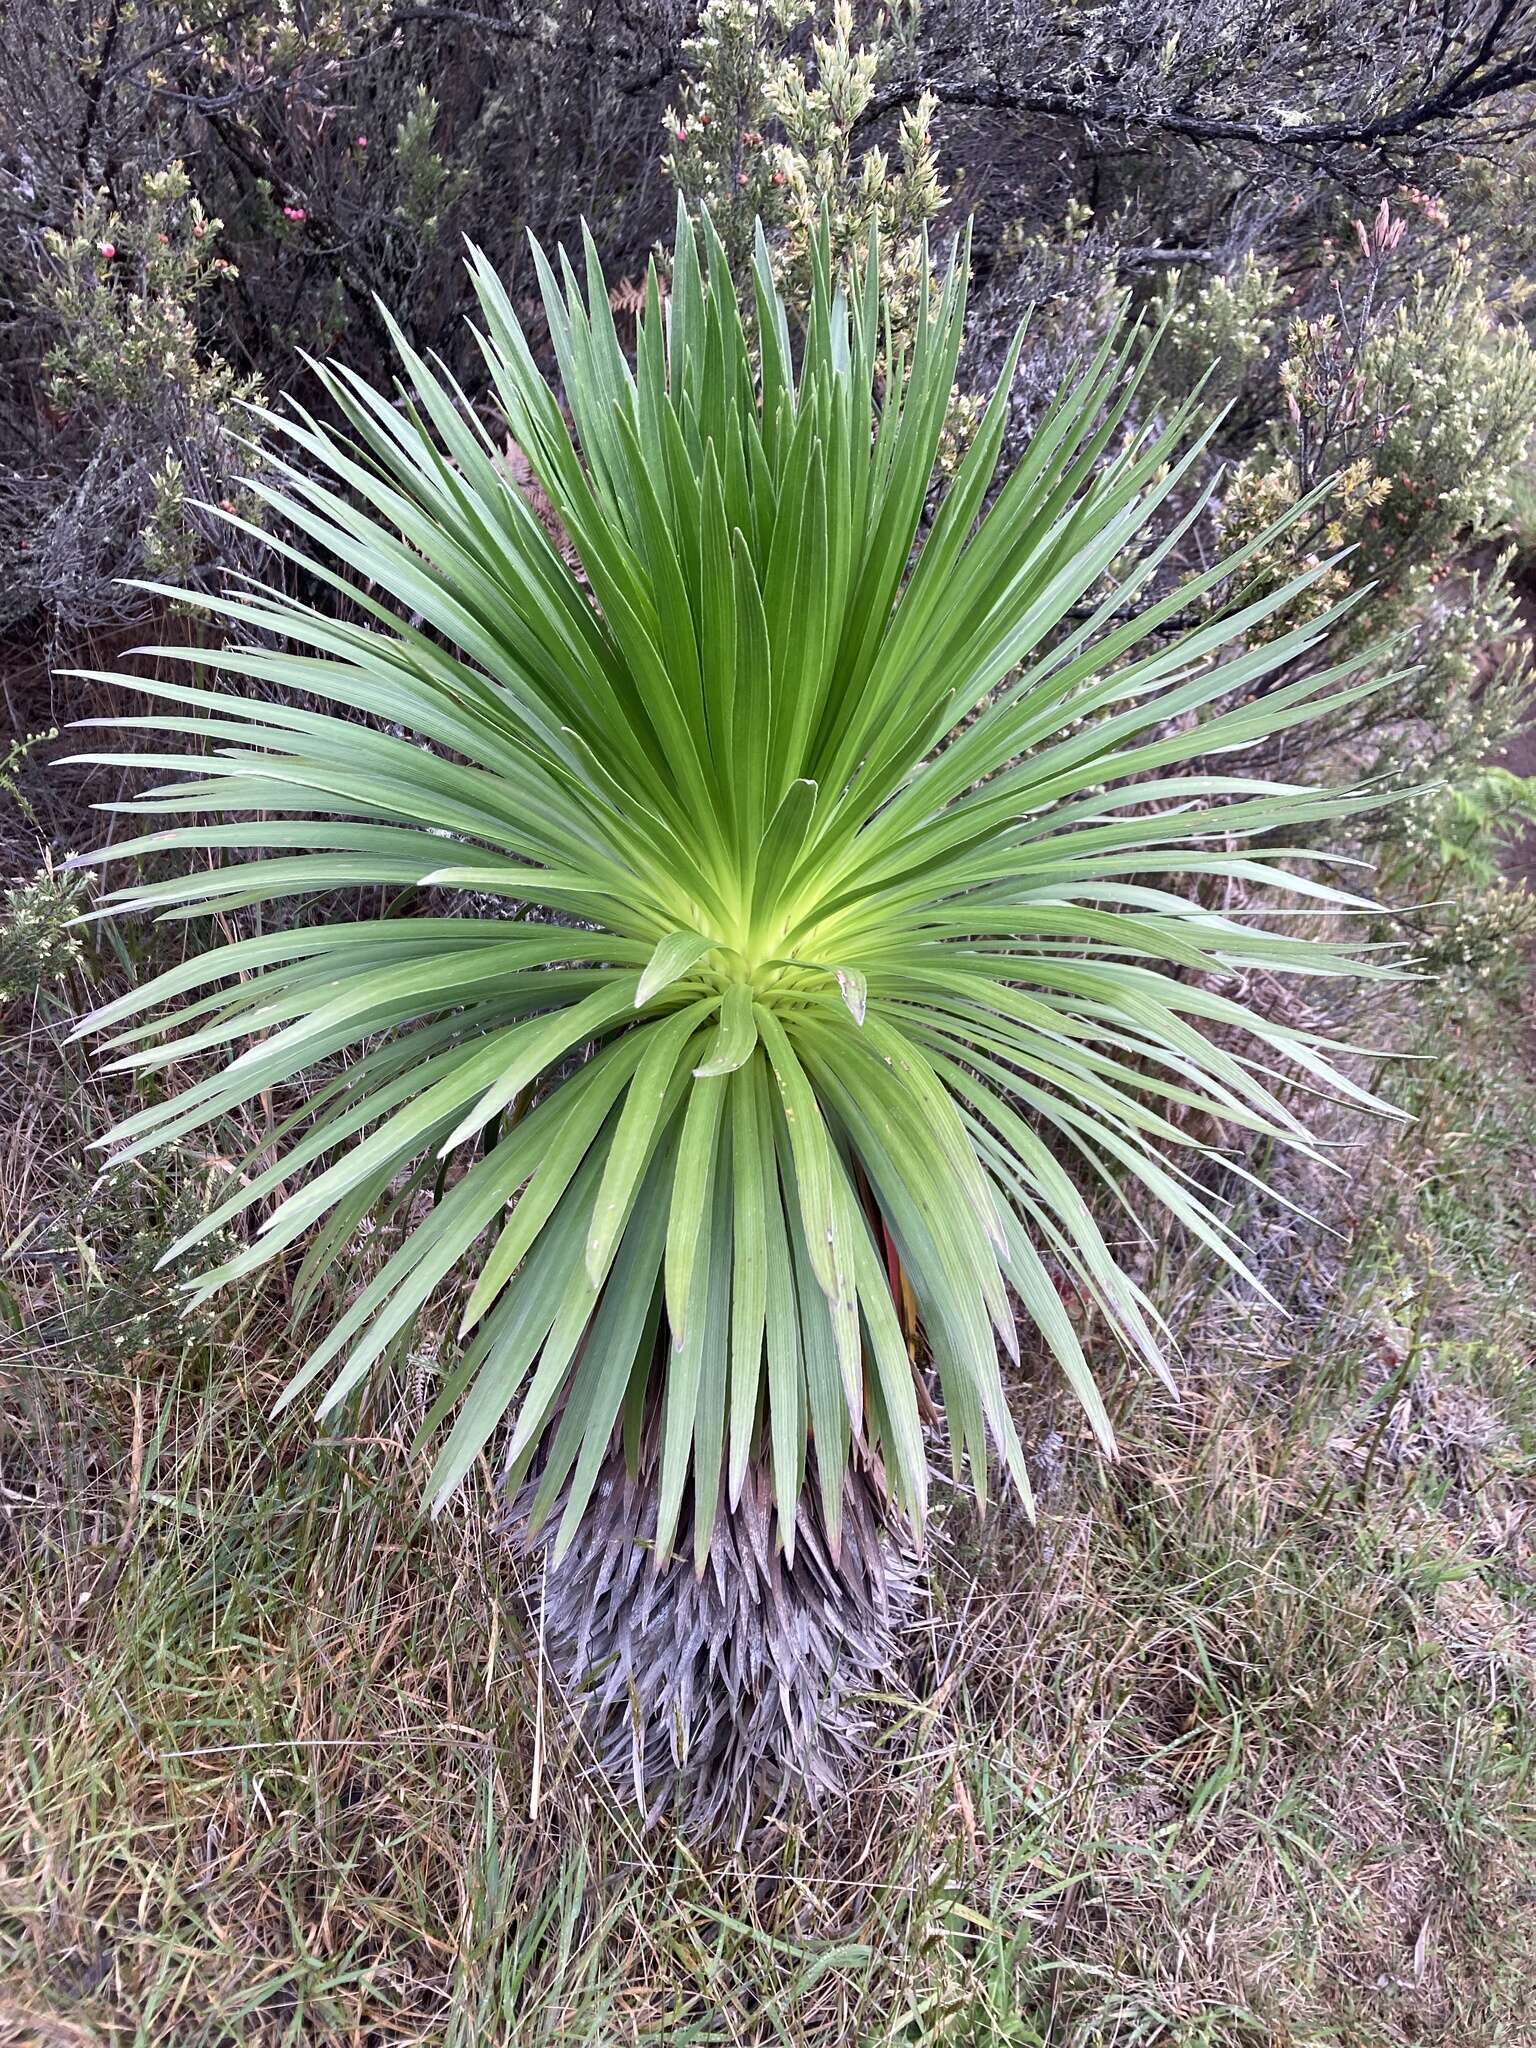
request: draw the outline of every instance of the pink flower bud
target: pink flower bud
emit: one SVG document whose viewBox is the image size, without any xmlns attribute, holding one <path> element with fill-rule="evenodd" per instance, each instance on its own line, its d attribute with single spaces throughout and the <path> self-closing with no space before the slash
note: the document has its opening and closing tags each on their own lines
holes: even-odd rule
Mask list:
<svg viewBox="0 0 1536 2048">
<path fill-rule="evenodd" d="M 366 149 L 368 146 L 368 139 L 366 134 L 359 133 L 355 138 L 355 146 L 360 149 Z"/>
<path fill-rule="evenodd" d="M 687 140 L 688 134 L 686 127 L 680 127 L 676 132 L 676 139 L 681 142 Z"/>
<path fill-rule="evenodd" d="M 110 262 L 115 258 L 116 252 L 115 245 L 104 241 L 98 245 L 98 255 L 103 262 Z"/>
</svg>

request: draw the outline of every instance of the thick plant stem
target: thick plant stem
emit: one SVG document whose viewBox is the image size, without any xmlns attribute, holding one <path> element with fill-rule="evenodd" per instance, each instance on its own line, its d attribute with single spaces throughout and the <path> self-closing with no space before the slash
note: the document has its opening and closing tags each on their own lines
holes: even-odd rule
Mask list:
<svg viewBox="0 0 1536 2048">
<path fill-rule="evenodd" d="M 836 1554 L 828 1541 L 818 1487 L 808 1486 L 800 1498 L 793 1559 L 787 1560 L 776 1530 L 771 1481 L 764 1470 L 749 1471 L 738 1506 L 718 1513 L 705 1569 L 695 1572 L 687 1526 L 668 1564 L 653 1568 L 658 1489 L 645 1457 L 632 1477 L 615 1451 L 563 1557 L 553 1559 L 559 1507 L 531 1534 L 528 1519 L 537 1476 L 521 1491 L 508 1519 L 509 1535 L 546 1573 L 542 1620 L 549 1661 L 565 1685 L 590 1758 L 649 1825 L 669 1810 L 693 1832 L 742 1840 L 801 1796 L 811 1805 L 842 1790 L 869 1720 L 868 1697 L 891 1689 L 918 1576 L 915 1553 L 885 1506 L 875 1475 L 854 1466 L 845 1476 L 842 1527 Z"/>
</svg>

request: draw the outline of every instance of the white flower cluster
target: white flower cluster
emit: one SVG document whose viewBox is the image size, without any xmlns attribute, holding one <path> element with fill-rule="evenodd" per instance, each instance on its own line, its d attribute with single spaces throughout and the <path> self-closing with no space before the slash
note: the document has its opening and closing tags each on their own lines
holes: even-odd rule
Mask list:
<svg viewBox="0 0 1536 2048">
<path fill-rule="evenodd" d="M 85 884 L 77 873 L 58 870 L 50 860 L 29 880 L 19 882 L 7 889 L 0 903 L 0 1000 L 22 1000 L 63 980 L 81 957 L 79 934 L 71 922 L 80 914 Z"/>
<path fill-rule="evenodd" d="M 880 81 L 909 42 L 916 17 L 915 0 L 882 10 L 861 30 L 848 0 L 709 0 L 684 50 L 689 74 L 681 97 L 664 115 L 669 139 L 664 165 L 689 203 L 707 208 L 734 265 L 750 254 L 754 224 L 759 218 L 770 237 L 779 278 L 794 282 L 825 216 L 836 257 L 852 265 L 877 222 L 884 240 L 885 281 L 898 327 L 919 293 L 923 266 L 922 231 L 946 200 L 929 127 L 935 103 L 925 95 L 903 113 L 893 159 L 884 149 L 856 150 L 855 133 Z M 809 25 L 808 49 L 790 50 L 791 40 Z"/>
</svg>

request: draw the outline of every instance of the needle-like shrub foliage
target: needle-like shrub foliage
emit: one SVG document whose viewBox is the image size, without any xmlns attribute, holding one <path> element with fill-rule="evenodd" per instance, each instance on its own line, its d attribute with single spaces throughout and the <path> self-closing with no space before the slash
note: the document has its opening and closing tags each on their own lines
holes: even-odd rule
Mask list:
<svg viewBox="0 0 1536 2048">
<path fill-rule="evenodd" d="M 490 384 L 562 531 L 541 522 L 461 392 L 398 337 L 404 381 L 388 399 L 339 367 L 315 367 L 345 426 L 270 417 L 294 453 L 256 479 L 289 558 L 338 608 L 257 587 L 204 605 L 233 632 L 224 649 L 155 649 L 223 677 L 217 688 L 138 681 L 164 707 L 138 723 L 192 746 L 109 758 L 175 778 L 121 807 L 173 820 L 109 856 L 188 855 L 180 874 L 115 890 L 110 907 L 185 919 L 260 907 L 253 935 L 209 948 L 86 1019 L 129 1069 L 203 1076 L 148 1100 L 113 1136 L 121 1156 L 173 1142 L 310 1074 L 308 1097 L 177 1256 L 253 1209 L 262 1220 L 244 1250 L 195 1282 L 200 1296 L 305 1244 L 297 1298 L 346 1271 L 360 1227 L 385 1201 L 410 1227 L 292 1378 L 288 1400 L 329 1376 L 323 1411 L 344 1401 L 444 1286 L 462 1287 L 462 1342 L 430 1421 L 451 1421 L 431 1487 L 443 1499 L 500 1431 L 508 1480 L 561 1507 L 556 1552 L 572 1538 L 613 1444 L 655 1447 L 657 1559 L 674 1547 L 683 1508 L 701 1561 L 721 1503 L 764 1472 L 786 1547 L 808 1485 L 834 1544 L 850 1458 L 921 1524 L 930 1373 L 957 1466 L 984 1492 L 992 1457 L 1029 1493 L 999 1362 L 1033 1324 L 1108 1448 L 1112 1430 L 1063 1297 L 1080 1297 L 1156 1372 L 1166 1372 L 1155 1309 L 1111 1254 L 1085 1189 L 1163 1205 L 1240 1272 L 1243 1253 L 1199 1179 L 1213 1130 L 1308 1143 L 1275 1077 L 1349 1092 L 1323 1044 L 1224 993 L 1235 977 L 1358 971 L 1330 946 L 1216 906 L 1233 883 L 1244 905 L 1316 910 L 1359 901 L 1312 877 L 1300 830 L 1368 801 L 1245 778 L 1240 751 L 1364 687 L 1317 658 L 1331 613 L 1275 637 L 1253 632 L 1301 586 L 1209 614 L 1231 562 L 1156 595 L 1182 526 L 1144 542 L 1201 447 L 1189 413 L 1128 429 L 1139 369 L 1104 345 L 1050 408 L 1011 475 L 997 478 L 1018 344 L 953 479 L 933 494 L 965 315 L 962 262 L 921 306 L 909 360 L 895 350 L 874 279 L 844 295 L 821 257 L 803 331 L 780 302 L 760 243 L 748 331 L 714 234 L 680 220 L 667 297 L 652 274 L 632 365 L 618 343 L 594 252 L 584 282 L 535 256 L 567 413 L 539 369 L 500 279 L 473 257 Z"/>
</svg>

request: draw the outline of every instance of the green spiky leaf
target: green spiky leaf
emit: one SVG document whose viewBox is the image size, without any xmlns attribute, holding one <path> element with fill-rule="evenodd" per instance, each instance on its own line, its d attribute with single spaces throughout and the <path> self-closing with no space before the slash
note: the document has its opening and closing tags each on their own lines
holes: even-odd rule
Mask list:
<svg viewBox="0 0 1536 2048">
<path fill-rule="evenodd" d="M 857 1457 L 920 1523 L 927 1477 L 916 1376 L 932 1363 L 955 1457 L 985 1494 L 990 1456 L 1028 1493 L 999 1363 L 1032 1324 L 1108 1449 L 1113 1431 L 1061 1292 L 1086 1297 L 1129 1348 L 1166 1374 L 1154 1307 L 1115 1262 L 1078 1180 L 1158 1201 L 1240 1272 L 1243 1252 L 1195 1175 L 1189 1115 L 1306 1148 L 1275 1073 L 1348 1094 L 1326 1044 L 1244 1006 L 1221 981 L 1362 971 L 1336 946 L 1209 906 L 1227 879 L 1251 902 L 1346 913 L 1361 903 L 1260 842 L 1376 802 L 1244 776 L 1242 751 L 1366 686 L 1318 659 L 1335 613 L 1262 632 L 1325 567 L 1232 613 L 1210 608 L 1241 556 L 1153 597 L 1170 544 L 1145 540 L 1203 445 L 1189 409 L 1137 434 L 1123 428 L 1138 372 L 1106 341 L 1057 396 L 1011 475 L 997 477 L 1017 344 L 968 453 L 931 502 L 964 320 L 963 254 L 921 304 L 909 360 L 888 369 L 874 296 L 840 291 L 823 253 L 798 327 L 758 269 L 760 378 L 716 240 L 680 216 L 669 304 L 651 289 L 632 367 L 618 346 L 594 258 L 586 291 L 534 253 L 570 419 L 540 373 L 502 281 L 472 253 L 485 365 L 498 403 L 570 546 L 550 538 L 456 386 L 400 343 L 405 404 L 387 403 L 344 370 L 314 366 L 343 423 L 268 415 L 274 456 L 254 480 L 315 586 L 349 593 L 339 615 L 260 587 L 203 603 L 229 644 L 153 652 L 193 668 L 189 682 L 143 681 L 159 732 L 192 748 L 104 757 L 169 777 L 119 808 L 158 822 L 98 858 L 189 855 L 177 873 L 112 891 L 107 906 L 182 919 L 262 905 L 261 935 L 212 947 L 85 1020 L 125 1069 L 199 1075 L 144 1102 L 112 1138 L 128 1154 L 167 1144 L 326 1071 L 269 1159 L 179 1249 L 276 1197 L 245 1247 L 197 1288 L 253 1274 L 304 1237 L 303 1297 L 340 1277 L 357 1222 L 390 1188 L 437 1193 L 295 1373 L 287 1398 L 329 1375 L 328 1407 L 357 1387 L 439 1292 L 456 1289 L 464 1348 L 434 1418 L 458 1411 L 432 1485 L 441 1501 L 503 1428 L 514 1479 L 541 1458 L 537 1513 L 567 1489 L 558 1542 L 568 1544 L 615 1439 L 652 1419 L 663 1553 L 688 1502 L 700 1559 L 718 1502 L 767 1474 L 787 1549 L 808 1472 L 835 1546 L 846 1461 Z M 392 914 L 311 919 L 306 906 L 377 885 Z M 489 916 L 455 890 L 521 906 Z"/>
</svg>

